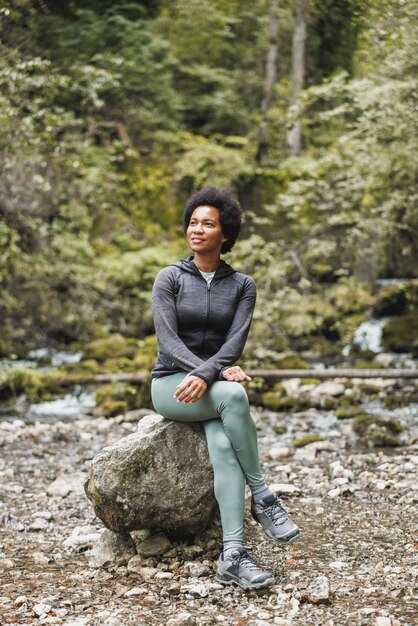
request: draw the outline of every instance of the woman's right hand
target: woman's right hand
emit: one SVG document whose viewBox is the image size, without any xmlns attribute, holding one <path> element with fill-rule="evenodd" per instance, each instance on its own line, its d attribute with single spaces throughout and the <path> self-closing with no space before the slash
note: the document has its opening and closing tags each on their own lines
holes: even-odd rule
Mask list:
<svg viewBox="0 0 418 626">
<path fill-rule="evenodd" d="M 177 387 L 177 389 L 174 395 L 178 402 L 190 403 L 194 403 L 200 400 L 203 395 L 207 389 L 207 383 L 201 378 L 197 376 L 191 375 L 187 375 Z"/>
</svg>

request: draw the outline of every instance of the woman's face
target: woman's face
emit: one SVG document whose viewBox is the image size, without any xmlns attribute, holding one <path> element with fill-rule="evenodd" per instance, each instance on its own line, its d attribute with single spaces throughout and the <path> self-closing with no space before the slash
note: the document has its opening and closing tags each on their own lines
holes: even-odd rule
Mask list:
<svg viewBox="0 0 418 626">
<path fill-rule="evenodd" d="M 228 239 L 223 235 L 218 208 L 207 205 L 203 205 L 196 208 L 191 216 L 188 228 L 186 233 L 188 244 L 192 251 L 196 253 L 215 253 L 220 254 L 222 243 Z"/>
</svg>

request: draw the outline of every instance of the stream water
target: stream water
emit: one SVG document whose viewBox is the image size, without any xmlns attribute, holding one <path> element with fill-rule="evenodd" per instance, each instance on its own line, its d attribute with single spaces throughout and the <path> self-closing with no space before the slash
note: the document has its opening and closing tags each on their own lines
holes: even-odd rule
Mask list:
<svg viewBox="0 0 418 626">
<path fill-rule="evenodd" d="M 0 421 L 15 419 L 20 419 L 27 423 L 38 421 L 49 421 L 60 420 L 65 421 L 79 419 L 88 414 L 95 405 L 95 393 L 94 389 L 77 385 L 71 392 L 48 401 L 37 403 L 30 403 L 24 395 L 17 397 L 13 404 L 8 403 L 0 404 Z M 0 360 L 0 373 L 12 369 L 33 369 L 40 372 L 55 371 L 60 365 L 78 363 L 82 357 L 82 351 L 72 352 L 56 350 L 49 348 L 44 348 L 30 351 L 26 359 L 14 360 Z"/>
</svg>

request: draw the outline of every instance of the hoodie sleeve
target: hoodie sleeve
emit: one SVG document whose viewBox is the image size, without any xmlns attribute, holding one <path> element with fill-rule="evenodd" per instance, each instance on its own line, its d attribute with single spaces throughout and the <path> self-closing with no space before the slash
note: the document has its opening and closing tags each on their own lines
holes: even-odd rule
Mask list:
<svg viewBox="0 0 418 626">
<path fill-rule="evenodd" d="M 256 298 L 256 285 L 252 278 L 245 276 L 245 279 L 241 296 L 237 306 L 234 318 L 225 339 L 224 343 L 217 353 L 193 369 L 190 373 L 202 378 L 209 384 L 218 378 L 224 380 L 222 374 L 223 370 L 231 366 L 240 358 L 246 342 L 251 324 Z"/>
<path fill-rule="evenodd" d="M 175 302 L 175 277 L 170 267 L 160 270 L 155 280 L 152 293 L 152 307 L 154 324 L 159 346 L 160 352 L 185 371 L 189 372 L 203 363 L 203 360 L 198 357 L 188 349 L 178 336 L 177 318 Z"/>
</svg>

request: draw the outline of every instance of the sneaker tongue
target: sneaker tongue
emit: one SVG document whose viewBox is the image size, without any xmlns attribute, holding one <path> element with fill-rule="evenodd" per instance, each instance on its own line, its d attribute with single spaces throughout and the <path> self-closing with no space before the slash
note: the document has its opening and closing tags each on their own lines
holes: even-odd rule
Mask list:
<svg viewBox="0 0 418 626">
<path fill-rule="evenodd" d="M 269 506 L 275 503 L 276 501 L 276 496 L 273 494 L 267 496 L 260 501 L 260 505 L 261 504 L 264 506 Z"/>
</svg>

